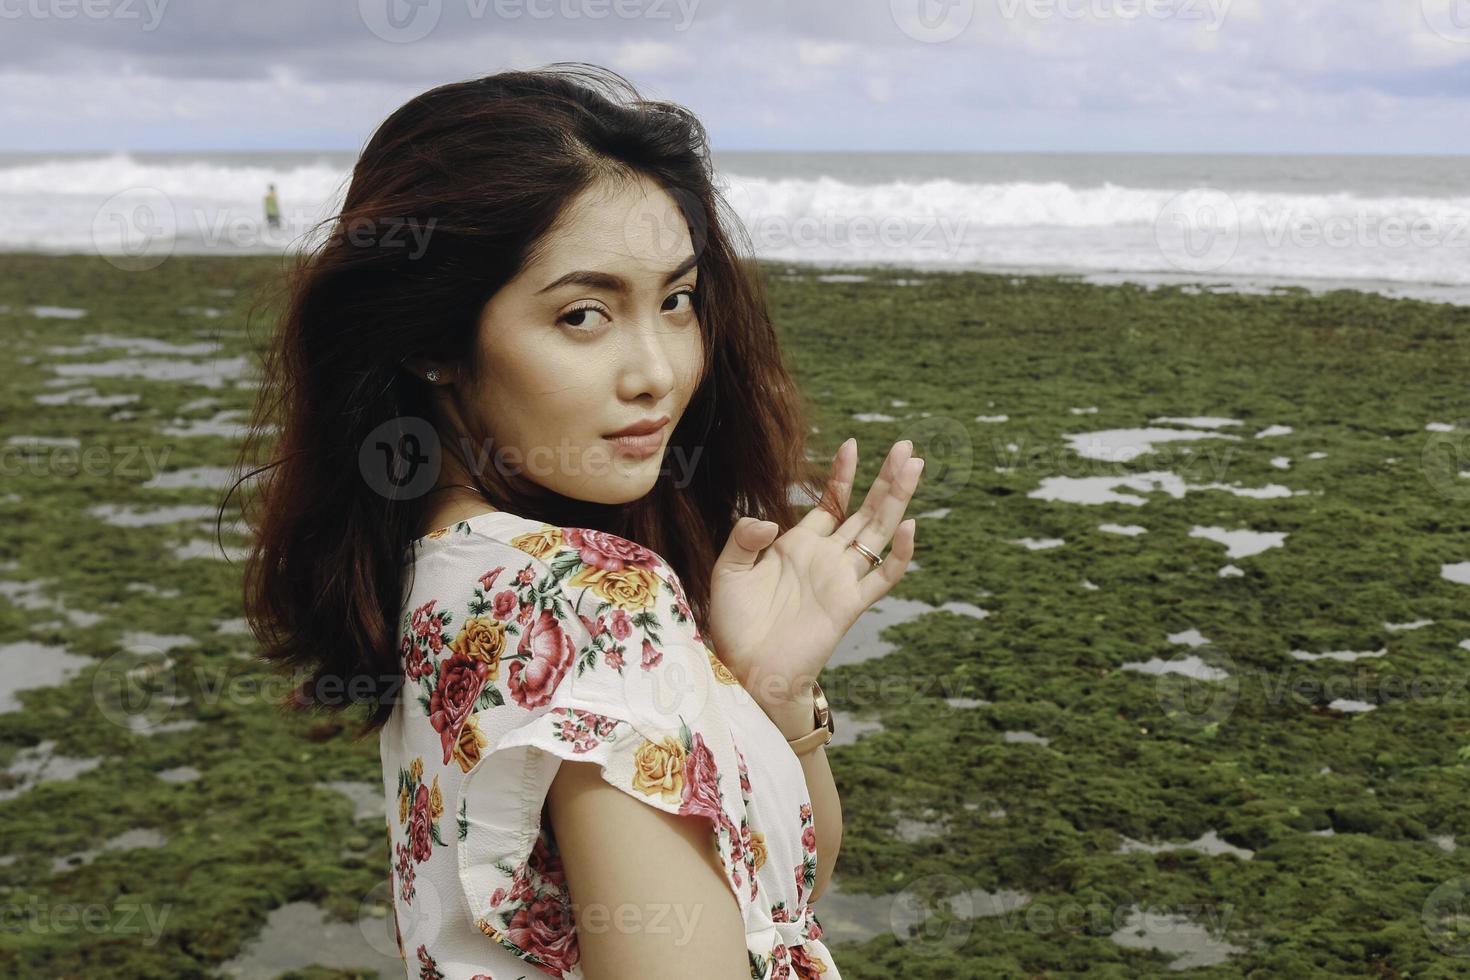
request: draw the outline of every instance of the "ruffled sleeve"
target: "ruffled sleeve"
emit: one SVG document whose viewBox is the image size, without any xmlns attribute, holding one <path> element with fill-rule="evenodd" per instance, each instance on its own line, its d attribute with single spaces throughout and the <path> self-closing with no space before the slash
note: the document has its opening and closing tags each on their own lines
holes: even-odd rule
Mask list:
<svg viewBox="0 0 1470 980">
<path fill-rule="evenodd" d="M 562 760 L 594 762 L 607 783 L 657 810 L 703 819 L 744 919 L 750 893 L 742 883 L 745 864 L 736 859 L 744 813 L 736 749 L 720 698 L 711 654 L 694 623 L 676 576 L 654 553 L 616 536 L 577 529 L 550 528 L 512 541 L 532 558 L 506 588 L 512 595 L 486 596 L 486 605 L 507 612 L 494 694 L 482 695 L 454 738 L 454 753 L 470 761 L 461 786 L 459 878 L 474 925 L 487 936 L 554 976 L 572 974 L 579 959 L 568 893 L 551 836 L 542 832 L 546 795 Z"/>
</svg>

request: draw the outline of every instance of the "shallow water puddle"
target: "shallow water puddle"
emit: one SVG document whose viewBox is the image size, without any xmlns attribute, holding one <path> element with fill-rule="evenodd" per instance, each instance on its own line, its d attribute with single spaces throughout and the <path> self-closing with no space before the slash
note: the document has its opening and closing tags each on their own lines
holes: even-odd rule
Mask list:
<svg viewBox="0 0 1470 980">
<path fill-rule="evenodd" d="M 1419 629 L 1434 623 L 1434 620 L 1425 619 L 1421 619 L 1410 622 L 1402 623 L 1384 623 L 1384 628 L 1393 632 L 1410 631 Z"/>
<path fill-rule="evenodd" d="M 1082 433 L 1063 433 L 1062 437 L 1068 444 L 1072 451 L 1083 458 L 1114 462 L 1128 462 L 1140 456 L 1156 452 L 1156 446 L 1160 443 L 1206 439 L 1222 439 L 1238 441 L 1241 437 L 1225 433 L 1195 429 L 1176 429 L 1156 427 L 1111 429 Z"/>
<path fill-rule="evenodd" d="M 100 395 L 94 387 L 82 387 L 49 394 L 37 395 L 34 400 L 38 404 L 47 406 L 74 405 L 86 407 L 115 407 L 139 401 L 141 396 L 137 394 Z"/>
<path fill-rule="evenodd" d="M 247 547 L 225 544 L 223 548 L 213 539 L 194 538 L 182 544 L 173 546 L 172 551 L 176 559 L 183 560 L 202 558 L 238 563 L 242 562 L 248 557 L 249 551 Z"/>
<path fill-rule="evenodd" d="M 1346 650 L 1317 653 L 1296 649 L 1290 650 L 1290 656 L 1294 659 L 1304 661 L 1315 661 L 1327 659 L 1343 662 L 1351 662 L 1359 659 L 1383 657 L 1387 652 L 1387 648 L 1383 647 L 1373 651 L 1350 651 Z"/>
<path fill-rule="evenodd" d="M 61 647 L 45 645 L 28 641 L 0 644 L 0 713 L 22 710 L 22 704 L 17 692 L 58 685 L 72 678 L 93 661 L 90 657 L 73 654 Z"/>
<path fill-rule="evenodd" d="M 184 634 L 162 634 L 145 631 L 130 631 L 124 633 L 120 641 L 123 648 L 129 652 L 142 654 L 165 653 L 176 648 L 193 645 L 197 643 L 194 637 Z"/>
<path fill-rule="evenodd" d="M 1232 559 L 1252 556 L 1274 547 L 1279 547 L 1283 545 L 1288 532 L 1259 532 L 1246 529 L 1227 529 L 1210 526 L 1194 526 L 1189 533 L 1189 537 L 1200 537 L 1225 545 L 1227 557 Z"/>
<path fill-rule="evenodd" d="M 19 796 L 43 782 L 68 780 L 97 766 L 102 762 L 102 757 L 73 757 L 54 754 L 56 742 L 52 740 L 44 740 L 35 745 L 18 750 L 5 773 L 15 780 L 15 785 L 8 788 L 0 788 L 0 800 L 10 799 Z"/>
<path fill-rule="evenodd" d="M 1123 663 L 1119 669 L 1155 675 L 1178 674 L 1195 680 L 1210 681 L 1224 680 L 1230 676 L 1228 672 L 1206 663 L 1197 654 L 1165 660 L 1156 657 L 1146 661 Z"/>
<path fill-rule="evenodd" d="M 105 619 L 103 615 L 84 610 L 70 609 L 59 599 L 43 595 L 44 583 L 37 581 L 0 580 L 0 597 L 18 608 L 59 613 L 74 625 L 83 628 L 88 628 Z M 33 623 L 37 628 L 51 624 Z"/>
<path fill-rule="evenodd" d="M 879 634 L 890 626 L 909 621 L 930 613 L 945 611 L 980 619 L 989 615 L 987 611 L 968 603 L 951 601 L 936 607 L 920 601 L 899 598 L 890 595 L 881 598 L 862 613 L 840 642 L 829 662 L 832 667 L 857 663 L 892 652 L 897 647 L 879 638 Z"/>
<path fill-rule="evenodd" d="M 1441 565 L 1441 574 L 1443 578 L 1456 583 L 1470 585 L 1470 561 Z"/>
<path fill-rule="evenodd" d="M 1377 705 L 1359 700 L 1338 698 L 1328 703 L 1327 707 L 1331 710 L 1347 713 L 1362 713 L 1375 710 Z"/>
<path fill-rule="evenodd" d="M 1117 534 L 1129 536 L 1135 536 L 1147 533 L 1147 528 L 1139 525 L 1124 525 L 1113 523 L 1103 523 L 1098 526 L 1098 530 L 1107 533 Z"/>
<path fill-rule="evenodd" d="M 241 409 L 220 411 L 210 418 L 188 420 L 181 418 L 175 418 L 171 425 L 160 428 L 160 433 L 164 435 L 189 438 L 194 437 L 217 437 L 235 439 L 242 439 L 248 432 L 247 412 Z"/>
<path fill-rule="evenodd" d="M 941 896 L 921 895 L 926 889 L 877 896 L 843 892 L 835 875 L 814 906 L 823 929 L 823 943 L 864 942 L 877 936 L 891 934 L 902 939 L 923 934 L 924 923 L 935 914 L 920 899 L 927 896 L 944 901 L 956 917 L 967 919 L 1000 916 L 1023 906 L 1031 900 L 1027 893 L 1004 889 L 994 892 L 972 889 Z"/>
<path fill-rule="evenodd" d="M 219 388 L 227 381 L 243 378 L 251 368 L 250 360 L 243 356 L 206 361 L 198 361 L 134 358 L 123 358 L 108 361 L 49 365 L 49 370 L 63 378 L 86 377 L 123 378 L 196 384 L 212 388 Z"/>
<path fill-rule="evenodd" d="M 199 769 L 190 765 L 184 765 L 157 771 L 158 778 L 166 782 L 188 782 L 198 780 L 202 775 Z"/>
<path fill-rule="evenodd" d="M 216 508 L 202 505 L 178 505 L 155 508 L 140 508 L 111 504 L 97 504 L 88 509 L 88 513 L 109 524 L 122 527 L 148 527 L 197 520 L 214 515 Z"/>
<path fill-rule="evenodd" d="M 1211 642 L 1196 629 L 1192 628 L 1184 631 L 1166 635 L 1166 641 L 1173 644 L 1187 645 L 1191 647 L 1195 647 L 1207 644 Z"/>
<path fill-rule="evenodd" d="M 263 930 L 234 959 L 219 965 L 220 975 L 241 980 L 271 980 L 283 973 L 314 965 L 337 969 L 377 970 L 382 977 L 403 977 L 404 965 L 395 948 L 391 912 L 381 918 L 369 912 L 358 921 L 326 920 L 324 910 L 312 903 L 296 901 L 271 910 Z M 386 883 L 382 891 L 386 898 Z"/>
<path fill-rule="evenodd" d="M 1065 539 L 1055 538 L 1034 539 L 1028 536 L 1018 539 L 1010 539 L 1010 543 L 1019 544 L 1030 550 L 1045 550 L 1065 545 Z"/>
<path fill-rule="evenodd" d="M 877 720 L 861 718 L 846 710 L 832 709 L 834 730 L 830 746 L 852 745 L 863 735 L 884 730 L 883 724 Z"/>
<path fill-rule="evenodd" d="M 1133 907 L 1121 928 L 1110 935 L 1111 940 L 1121 946 L 1134 949 L 1152 949 L 1174 957 L 1167 967 L 1171 970 L 1183 970 L 1222 963 L 1231 955 L 1246 952 L 1245 948 L 1215 938 L 1210 931 L 1182 915 L 1146 912 Z"/>
<path fill-rule="evenodd" d="M 81 344 L 72 346 L 53 346 L 43 349 L 48 355 L 71 356 L 94 353 L 102 350 L 119 349 L 130 355 L 206 356 L 220 351 L 220 345 L 216 343 L 177 344 L 152 338 L 122 336 L 105 334 L 84 334 Z"/>
<path fill-rule="evenodd" d="M 1233 855 L 1244 860 L 1253 859 L 1253 850 L 1235 846 L 1221 839 L 1216 831 L 1210 830 L 1194 840 L 1183 843 L 1160 842 L 1154 843 L 1139 841 L 1123 835 L 1123 842 L 1114 853 L 1122 854 L 1140 852 L 1155 854 L 1181 850 L 1191 850 L 1213 856 L 1222 855 Z"/>
<path fill-rule="evenodd" d="M 75 437 L 56 437 L 36 435 L 16 435 L 7 438 L 7 445 L 19 448 L 80 448 L 81 444 L 80 440 Z"/>
<path fill-rule="evenodd" d="M 154 828 L 136 828 L 117 835 L 103 842 L 99 848 L 85 850 L 53 858 L 52 873 L 65 872 L 89 864 L 104 851 L 163 847 L 168 839 Z"/>
<path fill-rule="evenodd" d="M 150 489 L 204 489 L 214 490 L 227 488 L 232 482 L 232 468 L 221 466 L 197 466 L 159 473 L 142 485 Z"/>
<path fill-rule="evenodd" d="M 1312 493 L 1306 489 L 1294 491 L 1284 485 L 1272 484 L 1253 488 L 1220 483 L 1190 484 L 1171 471 L 1151 471 L 1146 473 L 1111 476 L 1092 476 L 1086 477 L 1052 476 L 1042 478 L 1037 488 L 1026 495 L 1030 498 L 1058 502 L 1091 505 L 1119 503 L 1141 506 L 1149 502 L 1149 498 L 1140 494 L 1163 492 L 1176 499 L 1182 498 L 1190 491 L 1217 490 L 1252 499 L 1275 499 Z M 1136 491 L 1128 494 L 1122 490 Z"/>
</svg>

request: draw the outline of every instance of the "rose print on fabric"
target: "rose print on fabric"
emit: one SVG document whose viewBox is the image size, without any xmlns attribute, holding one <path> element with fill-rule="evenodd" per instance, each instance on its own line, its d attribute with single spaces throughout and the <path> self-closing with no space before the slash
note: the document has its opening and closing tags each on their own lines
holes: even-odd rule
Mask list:
<svg viewBox="0 0 1470 980">
<path fill-rule="evenodd" d="M 463 773 L 472 769 L 489 743 L 474 716 L 480 711 L 507 703 L 498 682 L 503 681 L 513 701 L 527 709 L 547 704 L 575 656 L 573 641 L 562 625 L 565 614 L 554 580 L 537 583 L 531 563 L 510 578 L 508 586 L 496 592 L 496 583 L 507 567 L 497 566 L 479 575 L 462 627 L 450 637 L 456 618 L 449 610 L 436 608 L 439 600 L 430 600 L 404 615 L 401 643 L 406 678 L 419 682 L 419 701 L 440 739 L 443 763 L 456 762 Z M 544 535 L 532 535 L 530 544 L 552 540 Z"/>
<path fill-rule="evenodd" d="M 562 976 L 579 962 L 580 956 L 570 899 L 559 857 L 543 837 L 537 840 L 525 863 L 518 869 L 499 866 L 511 881 L 510 890 L 498 889 L 491 897 L 491 905 L 500 910 L 496 922 L 481 918 L 476 923 L 482 932 L 499 942 L 510 944 L 518 955 L 558 977 Z"/>
<path fill-rule="evenodd" d="M 816 838 L 811 807 L 809 803 L 803 802 L 799 810 L 803 856 L 801 863 L 796 866 L 795 870 L 798 900 L 814 887 L 816 879 Z"/>
<path fill-rule="evenodd" d="M 559 740 L 571 743 L 574 752 L 583 753 L 590 751 L 600 743 L 612 738 L 620 721 L 599 714 L 581 709 L 555 708 L 549 714 L 553 722 L 553 735 Z"/>
<path fill-rule="evenodd" d="M 413 863 L 421 863 L 431 858 L 434 845 L 446 846 L 439 829 L 438 821 L 444 810 L 444 803 L 437 773 L 429 786 L 423 782 L 423 761 L 419 756 L 406 768 L 399 768 L 398 784 L 399 822 L 406 830 L 408 840 L 407 851 Z M 412 864 L 405 868 L 400 860 L 400 870 L 411 882 Z"/>
<path fill-rule="evenodd" d="M 508 687 L 512 698 L 524 708 L 536 708 L 548 703 L 575 658 L 575 645 L 570 635 L 550 609 L 542 609 L 522 635 L 516 658 L 510 665 Z"/>
</svg>

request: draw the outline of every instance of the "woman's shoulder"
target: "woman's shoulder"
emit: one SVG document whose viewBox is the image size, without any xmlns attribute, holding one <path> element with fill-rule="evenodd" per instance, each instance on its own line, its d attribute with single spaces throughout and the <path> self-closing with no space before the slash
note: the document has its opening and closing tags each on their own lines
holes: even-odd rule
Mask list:
<svg viewBox="0 0 1470 980">
<path fill-rule="evenodd" d="M 400 646 L 406 679 L 426 686 L 425 712 L 433 715 L 433 690 L 462 678 L 479 692 L 475 709 L 500 706 L 508 699 L 529 710 L 546 706 L 564 679 L 573 681 L 567 701 L 587 708 L 626 698 L 634 687 L 633 678 L 657 680 L 670 668 L 681 675 L 714 673 L 715 679 L 728 684 L 733 678 L 719 664 L 700 630 L 678 577 L 658 553 L 616 534 L 588 528 L 564 527 L 498 511 L 474 516 L 428 536 L 401 612 Z"/>
<path fill-rule="evenodd" d="M 519 551 L 551 567 L 563 578 L 582 566 L 605 573 L 600 579 L 622 573 L 636 579 L 640 570 L 665 579 L 677 579 L 677 575 L 665 559 L 653 550 L 616 534 L 596 529 L 558 525 L 504 511 L 498 510 L 477 514 L 439 528 L 413 542 L 413 559 L 465 557 L 498 549 Z"/>
</svg>

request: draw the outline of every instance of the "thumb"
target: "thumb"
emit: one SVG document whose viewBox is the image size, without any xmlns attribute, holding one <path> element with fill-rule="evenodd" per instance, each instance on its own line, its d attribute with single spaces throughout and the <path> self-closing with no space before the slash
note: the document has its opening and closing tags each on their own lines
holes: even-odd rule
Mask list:
<svg viewBox="0 0 1470 980">
<path fill-rule="evenodd" d="M 748 569 L 755 563 L 761 550 L 770 545 L 780 528 L 775 523 L 746 516 L 737 520 L 725 545 L 716 561 L 716 567 L 724 571 L 738 571 Z"/>
</svg>

